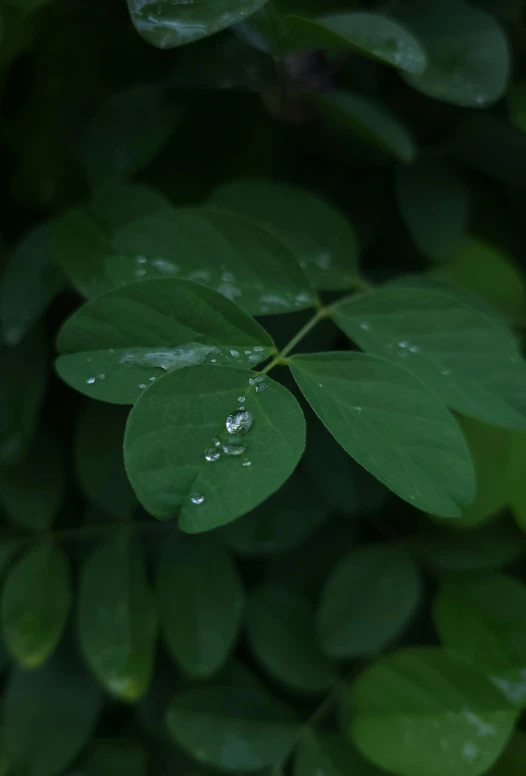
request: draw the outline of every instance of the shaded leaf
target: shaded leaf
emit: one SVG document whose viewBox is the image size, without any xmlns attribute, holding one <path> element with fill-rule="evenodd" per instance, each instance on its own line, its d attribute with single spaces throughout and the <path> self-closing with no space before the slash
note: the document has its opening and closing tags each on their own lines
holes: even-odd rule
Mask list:
<svg viewBox="0 0 526 776">
<path fill-rule="evenodd" d="M 4 341 L 10 345 L 17 345 L 39 319 L 65 285 L 65 279 L 62 272 L 55 262 L 52 247 L 51 228 L 49 224 L 45 223 L 31 230 L 14 248 L 3 271 L 0 284 L 0 319 Z"/>
<path fill-rule="evenodd" d="M 467 193 L 462 181 L 455 169 L 442 159 L 421 157 L 412 165 L 398 167 L 395 179 L 395 192 L 402 217 L 419 251 L 427 258 L 434 261 L 443 261 L 449 258 L 458 250 L 466 232 L 468 211 Z"/>
<path fill-rule="evenodd" d="M 497 573 L 486 573 L 460 579 L 447 580 L 440 588 L 433 606 L 433 617 L 438 634 L 444 646 L 475 665 L 491 677 L 493 684 L 514 704 L 526 706 L 526 621 L 524 615 L 526 608 L 526 586 L 512 577 Z"/>
<path fill-rule="evenodd" d="M 373 765 L 364 759 L 350 743 L 338 735 L 310 730 L 301 737 L 299 745 L 296 750 L 294 765 L 294 776 L 345 776 L 380 776 L 380 771 Z"/>
<path fill-rule="evenodd" d="M 408 163 L 412 161 L 416 153 L 416 149 L 412 138 L 405 126 L 382 105 L 360 95 L 343 92 L 330 92 L 323 94 L 311 95 L 310 99 L 324 118 L 335 123 L 338 127 L 348 129 L 370 144 L 398 161 Z"/>
<path fill-rule="evenodd" d="M 351 12 L 319 16 L 312 18 L 296 15 L 286 17 L 287 40 L 288 46 L 305 50 L 310 48 L 323 50 L 332 53 L 348 52 L 365 56 L 409 73 L 421 74 L 425 69 L 427 61 L 426 54 L 419 41 L 414 35 L 395 20 L 377 13 Z"/>
<path fill-rule="evenodd" d="M 61 656 L 55 656 L 42 667 L 31 672 L 17 669 L 11 675 L 3 699 L 3 717 L 2 750 L 10 764 L 21 773 L 26 773 L 32 776 L 57 776 L 68 766 L 87 742 L 94 729 L 101 704 L 101 693 L 89 676 L 76 663 Z"/>
<path fill-rule="evenodd" d="M 67 776 L 115 776 L 119 774 L 126 774 L 126 776 L 146 776 L 147 770 L 147 755 L 143 746 L 139 742 L 117 739 L 115 740 L 102 740 L 92 743 L 77 765 L 69 772 Z"/>
<path fill-rule="evenodd" d="M 287 588 L 267 585 L 259 587 L 251 593 L 248 601 L 247 618 L 248 637 L 253 651 L 260 662 L 271 674 L 286 685 L 303 693 L 321 693 L 331 688 L 337 679 L 336 670 L 319 648 L 316 637 L 314 614 L 308 601 L 299 594 Z"/>
<path fill-rule="evenodd" d="M 479 776 L 493 764 L 504 748 L 514 725 L 516 713 L 484 675 L 461 659 L 435 648 L 410 648 L 381 659 L 366 669 L 352 685 L 343 702 L 352 716 L 348 728 L 353 741 L 365 757 L 380 767 L 403 776 Z"/>
<path fill-rule="evenodd" d="M 190 281 L 158 279 L 134 284 L 109 292 L 81 307 L 63 326 L 57 339 L 57 348 L 62 355 L 56 365 L 60 376 L 73 387 L 91 397 L 116 403 L 134 403 L 148 385 L 166 372 L 200 362 L 226 364 L 248 369 L 269 356 L 275 350 L 272 341 L 262 328 L 231 302 L 213 291 Z"/>
<path fill-rule="evenodd" d="M 407 552 L 397 547 L 371 544 L 362 546 L 345 555 L 332 570 L 322 591 L 317 610 L 317 625 L 320 642 L 325 653 L 334 658 L 345 659 L 358 657 L 379 651 L 400 634 L 414 615 L 421 598 L 421 584 L 418 571 Z"/>
<path fill-rule="evenodd" d="M 507 93 L 507 98 L 510 121 L 516 128 L 526 133 L 526 82 L 523 81 L 512 86 Z"/>
<path fill-rule="evenodd" d="M 25 668 L 36 668 L 46 661 L 54 651 L 63 634 L 73 599 L 71 574 L 67 557 L 64 552 L 50 540 L 46 540 L 25 553 L 12 569 L 6 579 L 2 596 L 2 628 L 7 648 L 17 662 Z"/>
<path fill-rule="evenodd" d="M 295 744 L 300 731 L 300 727 L 291 711 L 268 694 L 249 688 L 242 689 L 215 686 L 206 688 L 193 688 L 177 695 L 173 700 L 167 713 L 167 723 L 172 736 L 176 742 L 189 752 L 202 764 L 234 772 L 243 771 L 252 772 L 283 761 L 288 756 Z"/>
<path fill-rule="evenodd" d="M 307 478 L 300 476 L 296 471 L 279 490 L 254 510 L 218 530 L 217 535 L 230 549 L 242 555 L 255 556 L 282 552 L 296 545 L 314 531 L 327 515 L 327 508 L 312 489 Z"/>
<path fill-rule="evenodd" d="M 226 552 L 218 545 L 196 538 L 188 538 L 167 544 L 163 553 L 158 573 L 157 590 L 161 626 L 167 647 L 184 672 L 194 678 L 206 678 L 217 672 L 228 656 L 235 644 L 244 608 L 244 591 L 238 571 Z"/>
<path fill-rule="evenodd" d="M 512 334 L 494 317 L 489 317 L 479 305 L 476 297 L 459 296 L 457 289 L 422 284 L 404 287 L 402 283 L 381 288 L 337 306 L 334 312 L 334 320 L 347 335 L 366 351 L 401 365 L 421 380 L 449 407 L 484 422 L 509 428 L 526 428 L 526 405 L 523 387 L 526 376 L 526 366 Z"/>
<path fill-rule="evenodd" d="M 32 530 L 38 531 L 48 529 L 54 521 L 64 499 L 65 487 L 65 474 L 62 450 L 55 436 L 43 428 L 37 435 L 25 459 L 18 465 L 0 468 L 0 500 L 10 520 Z"/>
<path fill-rule="evenodd" d="M 526 733 L 520 730 L 516 730 L 502 755 L 492 769 L 486 773 L 490 776 L 522 776 L 523 767 L 526 760 Z"/>
<path fill-rule="evenodd" d="M 459 517 L 462 508 L 473 499 L 475 486 L 473 467 L 466 444 L 454 419 L 439 400 L 418 380 L 404 369 L 381 359 L 356 353 L 330 353 L 307 356 L 294 356 L 290 363 L 294 375 L 303 393 L 319 417 L 343 448 L 365 468 L 399 496 L 413 505 L 446 517 Z"/>
<path fill-rule="evenodd" d="M 269 230 L 238 215 L 212 207 L 173 210 L 170 214 L 160 214 L 137 220 L 118 232 L 113 242 L 115 255 L 105 262 L 105 271 L 116 286 L 142 279 L 155 278 L 183 278 L 208 286 L 237 304 L 250 315 L 275 314 L 313 307 L 314 299 L 306 278 L 288 247 Z"/>
<path fill-rule="evenodd" d="M 414 88 L 430 97 L 464 107 L 483 108 L 496 102 L 505 92 L 509 78 L 511 61 L 509 43 L 502 29 L 490 15 L 461 0 L 441 0 L 440 4 L 429 0 L 410 0 L 396 10 L 396 15 L 408 25 L 424 46 L 428 56 L 428 65 L 422 74 L 404 74 L 405 80 Z"/>
<path fill-rule="evenodd" d="M 135 183 L 113 181 L 105 184 L 96 190 L 85 211 L 103 231 L 112 236 L 128 224 L 140 218 L 163 212 L 171 212 L 172 206 L 161 193 L 150 187 Z"/>
<path fill-rule="evenodd" d="M 228 367 L 194 366 L 168 374 L 150 387 L 143 395 L 130 414 L 125 437 L 125 464 L 134 490 L 147 511 L 160 519 L 171 519 L 180 507 L 179 524 L 185 532 L 198 533 L 227 523 L 251 510 L 280 487 L 293 471 L 303 451 L 305 442 L 305 425 L 301 409 L 292 394 L 269 377 L 249 378 L 249 373 Z M 243 396 L 244 411 L 251 416 L 252 424 L 245 436 L 227 431 L 227 420 L 236 413 L 241 400 Z"/>
<path fill-rule="evenodd" d="M 211 203 L 231 212 L 239 214 L 275 233 L 290 250 L 315 288 L 329 290 L 339 290 L 352 287 L 356 279 L 357 270 L 356 266 L 358 247 L 353 227 L 338 211 L 313 194 L 306 191 L 272 181 L 235 181 L 216 188 L 211 197 Z"/>
<path fill-rule="evenodd" d="M 148 583 L 141 553 L 127 533 L 120 533 L 110 540 L 99 544 L 87 558 L 82 571 L 79 599 L 78 628 L 81 649 L 88 664 L 103 686 L 120 699 L 127 701 L 135 701 L 147 691 L 152 674 L 157 636 L 157 614 L 153 595 Z"/>
<path fill-rule="evenodd" d="M 137 30 L 148 42 L 161 49 L 172 48 L 194 42 L 240 22 L 264 6 L 268 0 L 204 0 L 198 4 L 193 2 L 182 4 L 175 0 L 152 0 L 146 4 L 141 0 L 128 0 L 128 6 L 132 20 Z"/>
<path fill-rule="evenodd" d="M 109 514 L 126 520 L 131 517 L 138 505 L 124 469 L 123 446 L 125 425 L 128 412 L 100 404 L 90 404 L 82 416 L 78 425 L 74 451 L 76 469 L 78 481 L 86 496 L 91 502 Z"/>
</svg>

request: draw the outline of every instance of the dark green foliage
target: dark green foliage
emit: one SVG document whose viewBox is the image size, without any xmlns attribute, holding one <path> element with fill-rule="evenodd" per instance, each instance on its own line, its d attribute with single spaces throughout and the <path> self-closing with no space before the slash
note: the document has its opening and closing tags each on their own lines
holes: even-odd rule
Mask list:
<svg viewBox="0 0 526 776">
<path fill-rule="evenodd" d="M 526 772 L 526 363 L 523 356 L 526 321 L 526 1 L 509 0 L 4 0 L 0 8 L 0 157 L 4 194 L 0 229 L 0 776 L 428 776 L 525 776 Z"/>
</svg>

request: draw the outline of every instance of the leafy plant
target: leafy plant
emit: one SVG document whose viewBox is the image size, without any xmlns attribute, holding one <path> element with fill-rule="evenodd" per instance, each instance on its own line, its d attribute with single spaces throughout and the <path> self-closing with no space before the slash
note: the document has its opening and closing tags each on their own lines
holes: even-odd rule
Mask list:
<svg viewBox="0 0 526 776">
<path fill-rule="evenodd" d="M 0 716 L 0 776 L 259 774 L 305 776 L 519 776 L 526 768 L 526 581 L 524 571 L 526 515 L 526 405 L 524 233 L 526 170 L 525 10 L 523 0 L 200 0 L 94 0 L 6 0 L 0 11 L 0 124 L 7 196 L 1 218 L 0 334 L 0 532 L 2 712 Z"/>
</svg>

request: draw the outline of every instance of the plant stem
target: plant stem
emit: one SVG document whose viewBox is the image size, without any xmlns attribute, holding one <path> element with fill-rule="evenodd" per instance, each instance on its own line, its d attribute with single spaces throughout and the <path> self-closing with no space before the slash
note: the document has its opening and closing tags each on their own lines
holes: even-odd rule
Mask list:
<svg viewBox="0 0 526 776">
<path fill-rule="evenodd" d="M 263 374 L 267 374 L 275 366 L 284 362 L 287 356 L 293 349 L 317 324 L 322 319 L 328 317 L 327 311 L 325 308 L 321 307 L 317 312 L 296 334 L 289 342 L 261 372 Z"/>
</svg>

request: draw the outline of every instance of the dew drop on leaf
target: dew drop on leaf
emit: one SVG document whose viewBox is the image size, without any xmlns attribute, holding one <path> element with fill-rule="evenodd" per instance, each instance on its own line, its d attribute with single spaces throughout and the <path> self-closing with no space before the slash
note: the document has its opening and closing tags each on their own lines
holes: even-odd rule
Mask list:
<svg viewBox="0 0 526 776">
<path fill-rule="evenodd" d="M 251 428 L 253 421 L 252 415 L 245 410 L 240 409 L 228 417 L 226 421 L 226 428 L 229 434 L 246 434 Z"/>
<path fill-rule="evenodd" d="M 190 499 L 193 504 L 197 505 L 201 505 L 205 500 L 205 496 L 201 493 L 197 493 L 197 492 L 192 494 Z"/>
<path fill-rule="evenodd" d="M 213 462 L 219 459 L 221 454 L 217 447 L 211 447 L 206 449 L 204 454 L 205 458 L 208 462 Z"/>
</svg>

